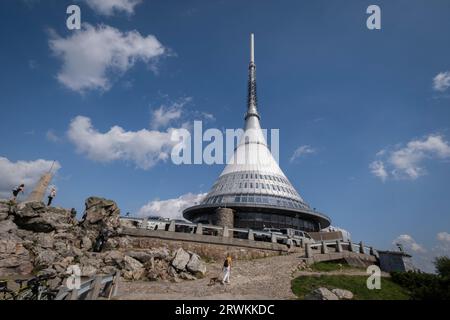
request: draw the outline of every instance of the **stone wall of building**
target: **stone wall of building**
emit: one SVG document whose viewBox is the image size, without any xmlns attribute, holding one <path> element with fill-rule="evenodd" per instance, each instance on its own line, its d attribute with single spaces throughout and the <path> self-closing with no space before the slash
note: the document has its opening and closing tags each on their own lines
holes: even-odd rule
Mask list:
<svg viewBox="0 0 450 320">
<path fill-rule="evenodd" d="M 129 248 L 144 249 L 156 246 L 165 246 L 168 248 L 177 248 L 181 247 L 185 250 L 193 251 L 208 260 L 222 260 L 228 252 L 236 259 L 251 259 L 279 255 L 289 252 L 287 246 L 282 244 L 226 237 L 202 235 L 177 232 L 147 230 L 143 229 L 129 228 L 123 228 L 122 235 L 127 236 L 127 241 L 122 241 L 118 246 Z M 301 250 L 299 247 L 295 250 Z"/>
<path fill-rule="evenodd" d="M 191 242 L 144 237 L 129 237 L 129 241 L 121 244 L 122 248 L 120 249 L 150 249 L 156 247 L 165 247 L 172 251 L 182 247 L 185 251 L 194 252 L 207 261 L 212 261 L 210 260 L 219 261 L 225 259 L 227 254 L 231 254 L 232 257 L 237 260 L 243 260 L 266 257 L 279 255 L 282 253 L 275 251 L 267 250 L 232 246 Z"/>
</svg>

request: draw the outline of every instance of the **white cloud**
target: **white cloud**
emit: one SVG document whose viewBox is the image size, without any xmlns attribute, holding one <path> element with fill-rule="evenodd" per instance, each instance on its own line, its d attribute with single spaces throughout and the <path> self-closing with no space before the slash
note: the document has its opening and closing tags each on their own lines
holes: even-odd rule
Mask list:
<svg viewBox="0 0 450 320">
<path fill-rule="evenodd" d="M 111 77 L 115 75 L 121 75 L 132 67 L 138 61 L 149 63 L 156 62 L 158 58 L 165 54 L 166 49 L 153 35 L 143 36 L 138 31 L 122 32 L 115 28 L 105 25 L 94 26 L 85 23 L 80 31 L 76 31 L 66 38 L 60 37 L 53 31 L 48 44 L 53 54 L 62 60 L 62 67 L 57 76 L 60 83 L 72 90 L 82 93 L 88 90 L 109 90 L 111 86 Z"/>
<path fill-rule="evenodd" d="M 90 118 L 78 116 L 71 121 L 68 132 L 68 136 L 71 142 L 75 144 L 78 152 L 85 155 L 92 160 L 105 163 L 117 160 L 129 161 L 134 163 L 138 167 L 144 169 L 149 169 L 160 161 L 163 161 L 169 158 L 172 147 L 177 143 L 170 140 L 175 129 L 171 128 L 164 132 L 143 129 L 138 131 L 126 131 L 122 128 L 118 126 L 113 126 L 108 132 L 102 133 L 95 129 L 92 124 Z"/>
<path fill-rule="evenodd" d="M 377 161 L 373 161 L 369 166 L 369 167 L 371 170 L 372 174 L 373 174 L 377 177 L 378 177 L 384 182 L 388 177 L 388 173 L 387 173 L 383 162 L 378 160 Z"/>
<path fill-rule="evenodd" d="M 100 14 L 108 16 L 112 15 L 116 12 L 124 12 L 128 14 L 133 14 L 135 8 L 138 4 L 142 3 L 142 0 L 84 0 L 88 5 L 90 7 L 95 11 Z"/>
<path fill-rule="evenodd" d="M 425 272 L 432 273 L 436 271 L 433 263 L 436 257 L 445 256 L 450 257 L 450 234 L 446 232 L 441 232 L 437 234 L 436 239 L 439 241 L 429 250 L 428 250 L 414 240 L 412 236 L 405 234 L 401 235 L 395 239 L 392 243 L 394 246 L 398 243 L 402 244 L 406 252 L 412 255 L 412 259 L 414 266 Z"/>
<path fill-rule="evenodd" d="M 138 215 L 143 217 L 150 216 L 158 216 L 173 219 L 184 219 L 182 216 L 182 211 L 186 208 L 195 204 L 199 204 L 206 195 L 206 193 L 196 194 L 189 193 L 181 196 L 177 198 L 165 200 L 154 200 L 149 202 L 140 209 Z"/>
<path fill-rule="evenodd" d="M 53 161 L 47 160 L 21 161 L 13 162 L 4 157 L 0 157 L 0 196 L 8 199 L 11 195 L 12 189 L 20 184 L 25 184 L 25 188 L 29 191 L 37 182 L 43 174 L 47 172 L 52 167 Z M 57 161 L 53 167 L 53 172 L 56 172 L 62 167 Z"/>
<path fill-rule="evenodd" d="M 52 142 L 57 143 L 62 141 L 61 137 L 57 136 L 55 132 L 51 129 L 46 132 L 46 136 L 47 140 L 51 141 Z"/>
<path fill-rule="evenodd" d="M 412 236 L 405 234 L 398 236 L 393 242 L 394 245 L 400 244 L 404 246 L 405 251 L 412 251 L 418 253 L 425 253 L 427 249 L 425 249 L 412 238 Z"/>
<path fill-rule="evenodd" d="M 310 146 L 308 145 L 304 145 L 299 147 L 294 151 L 294 152 L 290 159 L 290 162 L 294 162 L 296 160 L 309 154 L 315 154 L 316 152 L 316 150 Z"/>
<path fill-rule="evenodd" d="M 398 179 L 409 179 L 413 180 L 427 173 L 422 163 L 427 159 L 450 159 L 450 146 L 443 136 L 431 134 L 425 138 L 408 142 L 406 146 L 397 148 L 388 152 L 386 151 L 377 153 L 377 157 L 385 159 L 383 160 L 375 160 L 370 166 L 371 172 L 376 176 L 385 181 L 389 176 Z"/>
<path fill-rule="evenodd" d="M 152 119 L 150 125 L 152 129 L 157 129 L 162 127 L 166 127 L 171 121 L 176 120 L 180 118 L 182 114 L 182 108 L 193 99 L 191 97 L 187 97 L 180 100 L 171 104 L 170 106 L 162 105 L 157 109 L 152 112 Z"/>
<path fill-rule="evenodd" d="M 433 80 L 433 86 L 434 90 L 442 92 L 446 91 L 450 86 L 450 71 L 446 71 L 448 72 L 441 72 L 434 77 Z"/>
<path fill-rule="evenodd" d="M 446 232 L 441 232 L 437 234 L 437 238 L 439 241 L 446 242 L 450 243 L 450 234 Z"/>
</svg>

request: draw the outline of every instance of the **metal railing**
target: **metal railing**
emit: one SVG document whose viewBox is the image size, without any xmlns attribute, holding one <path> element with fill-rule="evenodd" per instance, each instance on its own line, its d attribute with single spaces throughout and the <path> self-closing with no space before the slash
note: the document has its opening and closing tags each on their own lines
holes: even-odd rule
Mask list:
<svg viewBox="0 0 450 320">
<path fill-rule="evenodd" d="M 116 295 L 117 295 L 118 286 L 121 273 L 117 272 L 114 274 L 103 276 L 95 276 L 81 282 L 79 288 L 75 289 L 70 289 L 66 286 L 62 286 L 59 291 L 55 299 L 56 300 L 96 300 L 100 297 L 103 297 L 107 299 L 110 299 Z"/>
</svg>

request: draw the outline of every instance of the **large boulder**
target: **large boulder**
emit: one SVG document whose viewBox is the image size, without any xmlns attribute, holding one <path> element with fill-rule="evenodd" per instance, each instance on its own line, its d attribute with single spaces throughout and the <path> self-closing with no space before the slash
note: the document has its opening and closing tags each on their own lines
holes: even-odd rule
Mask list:
<svg viewBox="0 0 450 320">
<path fill-rule="evenodd" d="M 31 231 L 49 233 L 56 230 L 69 229 L 73 224 L 69 210 L 59 208 L 47 207 L 41 202 L 26 202 L 18 205 L 14 213 L 14 221 L 20 228 Z"/>
<path fill-rule="evenodd" d="M 133 258 L 128 256 L 125 256 L 123 262 L 122 273 L 123 271 L 123 277 L 128 280 L 138 280 L 143 276 L 145 271 L 144 266 L 140 262 Z"/>
<path fill-rule="evenodd" d="M 176 252 L 174 257 L 171 263 L 173 267 L 174 267 L 178 270 L 185 270 L 186 266 L 188 263 L 190 259 L 190 255 L 182 248 L 179 248 Z"/>
<path fill-rule="evenodd" d="M 32 258 L 28 250 L 24 246 L 24 242 L 19 238 L 13 235 L 8 235 L 8 237 L 4 233 L 0 239 L 0 277 L 3 277 L 19 275 L 25 275 L 30 274 L 33 269 Z"/>
<path fill-rule="evenodd" d="M 86 227 L 98 226 L 98 228 L 106 228 L 109 230 L 115 230 L 120 227 L 120 210 L 117 205 L 114 201 L 102 198 L 96 197 L 89 197 L 85 202 L 85 211 L 86 217 L 84 223 Z"/>
<path fill-rule="evenodd" d="M 328 289 L 323 287 L 321 287 L 314 290 L 310 293 L 305 296 L 305 300 L 339 300 L 339 298 L 332 292 Z"/>
<path fill-rule="evenodd" d="M 352 292 L 348 290 L 336 288 L 337 289 L 332 289 L 331 292 L 335 294 L 339 299 L 345 300 L 349 300 L 353 299 L 353 295 L 354 296 Z"/>
<path fill-rule="evenodd" d="M 11 210 L 11 205 L 10 201 L 4 200 L 0 200 L 0 221 L 5 220 L 7 219 L 9 214 L 10 214 Z"/>
<path fill-rule="evenodd" d="M 190 272 L 197 276 L 204 276 L 206 273 L 206 266 L 197 254 L 193 253 L 192 253 L 189 261 L 186 266 L 186 269 Z"/>
</svg>

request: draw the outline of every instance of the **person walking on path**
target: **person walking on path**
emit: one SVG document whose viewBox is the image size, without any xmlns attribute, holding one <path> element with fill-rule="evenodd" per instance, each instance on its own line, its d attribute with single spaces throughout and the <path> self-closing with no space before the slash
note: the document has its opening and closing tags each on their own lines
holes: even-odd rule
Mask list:
<svg viewBox="0 0 450 320">
<path fill-rule="evenodd" d="M 52 202 L 52 201 L 56 196 L 56 188 L 54 187 L 52 187 L 50 193 L 48 197 L 48 201 L 47 206 L 50 206 Z"/>
<path fill-rule="evenodd" d="M 222 284 L 226 284 L 225 283 L 229 284 L 230 282 L 230 275 L 231 271 L 232 259 L 230 254 L 227 254 L 227 256 L 224 262 L 223 268 L 224 276 L 222 282 Z"/>
<path fill-rule="evenodd" d="M 17 187 L 18 188 L 13 189 L 13 196 L 12 200 L 15 201 L 16 201 L 17 197 L 18 197 L 19 193 L 24 193 L 24 190 L 25 186 L 26 185 L 22 184 Z"/>
</svg>

